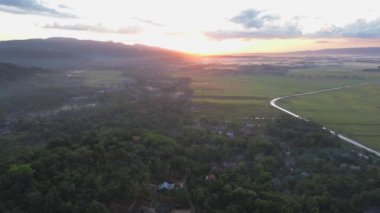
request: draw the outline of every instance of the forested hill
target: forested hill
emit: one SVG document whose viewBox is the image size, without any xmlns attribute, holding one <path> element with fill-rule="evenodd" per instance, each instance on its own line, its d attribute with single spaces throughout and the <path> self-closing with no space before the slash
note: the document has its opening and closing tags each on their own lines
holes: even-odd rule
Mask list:
<svg viewBox="0 0 380 213">
<path fill-rule="evenodd" d="M 45 70 L 40 68 L 32 67 L 24 67 L 6 63 L 0 63 L 0 83 L 4 83 L 6 82 L 13 81 L 30 76 L 37 73 L 42 73 L 47 71 Z"/>
<path fill-rule="evenodd" d="M 152 63 L 163 63 L 169 60 L 177 60 L 185 56 L 177 52 L 159 48 L 140 45 L 126 45 L 121 43 L 71 39 L 72 38 L 50 38 L 48 39 L 38 39 L 22 40 L 4 41 L 0 42 L 0 61 L 27 66 L 37 66 L 47 68 L 62 69 L 103 67 L 112 68 L 119 67 L 123 68 L 141 64 Z"/>
</svg>

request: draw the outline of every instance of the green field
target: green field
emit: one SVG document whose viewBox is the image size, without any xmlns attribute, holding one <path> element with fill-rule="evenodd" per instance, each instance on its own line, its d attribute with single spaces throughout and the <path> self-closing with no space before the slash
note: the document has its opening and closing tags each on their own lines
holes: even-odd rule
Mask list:
<svg viewBox="0 0 380 213">
<path fill-rule="evenodd" d="M 201 114 L 207 117 L 212 118 L 223 118 L 231 120 L 239 119 L 247 116 L 260 117 L 271 117 L 281 114 L 278 111 L 268 106 L 266 100 L 240 100 L 222 99 L 224 100 L 217 99 L 213 99 L 209 98 L 205 99 L 194 98 L 193 102 L 201 107 Z"/>
<path fill-rule="evenodd" d="M 363 86 L 339 90 L 337 91 L 322 93 L 294 98 L 282 101 L 278 104 L 300 115 L 322 124 L 329 128 L 330 128 L 355 139 L 377 150 L 380 150 L 380 84 L 372 84 Z"/>
<path fill-rule="evenodd" d="M 306 69 L 298 69 L 290 70 L 287 74 L 281 75 L 255 74 L 233 74 L 213 72 L 202 73 L 198 71 L 192 72 L 183 72 L 176 75 L 190 77 L 192 80 L 192 87 L 194 91 L 194 102 L 213 105 L 212 109 L 205 107 L 205 116 L 217 116 L 222 115 L 231 119 L 247 116 L 274 116 L 279 114 L 277 111 L 269 107 L 268 103 L 271 99 L 276 97 L 329 88 L 366 82 L 376 79 L 380 79 L 380 73 L 370 73 L 358 71 L 366 66 L 353 65 L 350 64 L 342 66 L 329 66 L 317 67 Z"/>
<path fill-rule="evenodd" d="M 128 79 L 128 78 L 122 75 L 124 74 L 120 71 L 110 70 L 92 70 L 90 71 L 84 71 L 80 73 L 79 73 L 82 77 L 84 82 L 83 82 L 85 86 L 94 87 L 106 87 L 120 84 Z"/>
<path fill-rule="evenodd" d="M 320 66 L 302 69 L 294 69 L 283 75 L 249 74 L 236 74 L 203 72 L 183 72 L 178 75 L 191 78 L 194 92 L 193 102 L 200 105 L 200 113 L 207 117 L 233 119 L 239 119 L 245 116 L 252 116 L 275 117 L 282 113 L 270 107 L 268 102 L 275 97 L 291 95 L 305 92 L 314 91 L 359 83 L 380 81 L 380 73 L 362 72 L 361 69 L 370 67 L 374 65 L 354 63 L 346 63 L 340 66 Z M 377 83 L 371 85 L 300 97 L 280 102 L 282 106 L 335 130 L 366 144 L 375 149 L 380 150 L 380 87 Z"/>
<path fill-rule="evenodd" d="M 229 75 L 223 74 L 225 75 L 198 76 L 194 78 L 193 87 L 196 95 L 219 96 L 251 96 L 263 98 L 273 98 L 279 96 L 300 93 L 306 91 L 311 91 L 343 85 L 355 84 L 364 81 L 358 79 L 332 78 L 323 76 L 321 77 L 310 78 L 285 75 L 284 76 L 280 75 Z"/>
</svg>

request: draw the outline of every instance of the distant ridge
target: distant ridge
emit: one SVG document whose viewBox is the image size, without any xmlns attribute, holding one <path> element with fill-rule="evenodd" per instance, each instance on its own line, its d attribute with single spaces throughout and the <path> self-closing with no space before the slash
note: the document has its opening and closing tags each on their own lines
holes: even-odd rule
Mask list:
<svg viewBox="0 0 380 213">
<path fill-rule="evenodd" d="M 251 53 L 231 54 L 213 55 L 207 57 L 216 57 L 239 58 L 245 57 L 249 58 L 256 57 L 279 56 L 283 57 L 284 56 L 376 56 L 380 57 L 380 47 L 361 47 L 357 48 L 345 48 L 323 49 L 318 50 L 300 51 L 289 52 L 269 53 Z"/>
<path fill-rule="evenodd" d="M 295 52 L 281 53 L 282 54 L 307 55 L 355 55 L 380 56 L 380 47 L 360 47 L 358 48 L 339 48 L 329 49 L 325 49 L 310 51 L 299 51 Z"/>
<path fill-rule="evenodd" d="M 87 40 L 80 40 L 71 38 L 67 38 L 53 37 L 55 38 L 41 39 L 18 40 L 4 41 L 0 41 L 0 62 L 12 63 L 27 66 L 37 66 L 46 68 L 61 69 L 91 68 L 94 67 L 123 67 L 135 65 L 144 61 L 172 60 L 180 58 L 184 56 L 184 54 L 166 49 L 141 45 L 126 45 L 121 43 L 111 42 L 106 42 Z"/>
</svg>

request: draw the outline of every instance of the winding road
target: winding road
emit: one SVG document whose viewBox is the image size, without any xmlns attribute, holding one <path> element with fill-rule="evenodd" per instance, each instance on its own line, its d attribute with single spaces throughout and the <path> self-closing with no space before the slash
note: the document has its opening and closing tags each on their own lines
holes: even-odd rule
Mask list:
<svg viewBox="0 0 380 213">
<path fill-rule="evenodd" d="M 280 100 L 292 98 L 302 96 L 316 94 L 325 92 L 329 92 L 342 89 L 360 86 L 367 85 L 370 83 L 361 83 L 359 84 L 337 87 L 329 89 L 320 90 L 311 92 L 307 92 L 288 96 L 279 97 L 275 98 L 270 101 L 270 105 L 275 108 L 294 117 L 302 120 L 309 121 L 309 120 L 295 113 L 281 107 L 276 104 L 276 102 Z M 339 134 L 332 130 L 327 129 L 326 127 L 321 127 L 325 130 L 328 130 L 332 135 L 336 135 L 338 137 L 342 140 L 362 149 L 363 149 L 379 157 L 380 157 L 380 153 L 358 142 L 343 135 Z"/>
</svg>

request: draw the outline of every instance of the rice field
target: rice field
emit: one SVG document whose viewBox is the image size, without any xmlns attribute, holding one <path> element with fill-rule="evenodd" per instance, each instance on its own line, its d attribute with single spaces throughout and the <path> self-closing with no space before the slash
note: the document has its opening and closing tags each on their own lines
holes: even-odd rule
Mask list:
<svg viewBox="0 0 380 213">
<path fill-rule="evenodd" d="M 315 94 L 311 95 L 298 97 L 286 100 L 280 101 L 279 104 L 284 107 L 302 116 L 324 125 L 329 128 L 335 130 L 375 149 L 380 151 L 380 84 L 372 84 L 359 87 L 350 88 L 331 92 Z"/>
<path fill-rule="evenodd" d="M 220 117 L 231 119 L 247 116 L 255 116 L 274 117 L 282 114 L 271 108 L 268 103 L 273 98 L 307 92 L 366 82 L 380 82 L 380 73 L 364 72 L 360 70 L 371 66 L 367 64 L 353 63 L 346 63 L 340 66 L 320 66 L 302 69 L 294 69 L 283 75 L 255 74 L 243 74 L 187 72 L 179 75 L 191 78 L 194 95 L 193 102 L 202 106 L 201 112 L 205 116 L 216 118 Z M 299 97 L 289 100 L 283 100 L 280 105 L 294 112 L 355 139 L 375 149 L 380 151 L 380 84 L 374 84 L 366 86 L 358 87 L 331 92 Z"/>
</svg>

